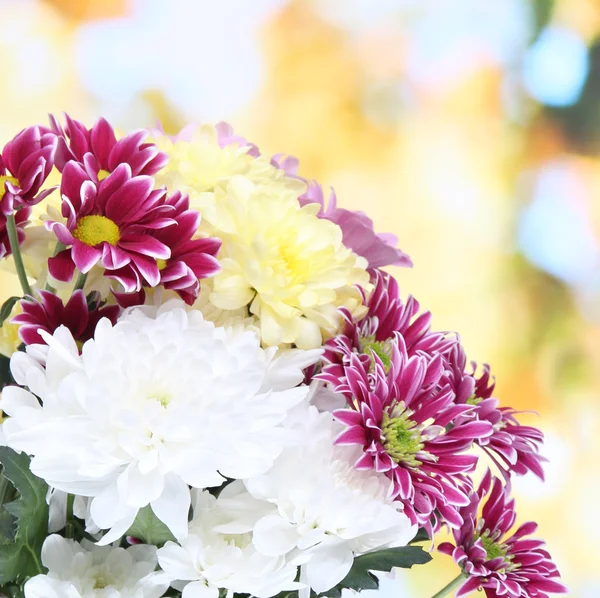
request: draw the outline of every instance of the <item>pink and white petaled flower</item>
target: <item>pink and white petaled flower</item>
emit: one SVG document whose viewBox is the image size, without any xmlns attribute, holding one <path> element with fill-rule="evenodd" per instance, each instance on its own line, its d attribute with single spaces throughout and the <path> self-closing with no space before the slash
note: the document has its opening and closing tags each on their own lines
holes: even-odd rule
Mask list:
<svg viewBox="0 0 600 598">
<path fill-rule="evenodd" d="M 461 416 L 474 408 L 467 405 L 456 405 L 451 386 L 441 384 L 445 364 L 441 355 L 431 356 L 421 353 L 409 356 L 403 337 L 397 333 L 391 346 L 389 367 L 373 352 L 373 364 L 366 364 L 355 354 L 350 355 L 349 364 L 345 369 L 345 379 L 336 385 L 335 380 L 325 374 L 317 377 L 332 384 L 334 390 L 350 397 L 349 408 L 335 411 L 333 416 L 348 427 L 337 439 L 337 444 L 356 444 L 362 446 L 362 455 L 355 465 L 359 469 L 374 469 L 392 479 L 395 496 L 404 503 L 405 512 L 413 522 L 426 529 L 431 536 L 444 522 L 455 529 L 463 523 L 457 509 L 468 504 L 471 487 L 466 474 L 474 469 L 478 457 L 464 453 L 472 446 L 474 439 L 491 435 L 491 426 L 488 422 L 461 421 Z"/>
<path fill-rule="evenodd" d="M 379 270 L 373 270 L 371 275 L 374 288 L 368 297 L 364 296 L 364 303 L 368 311 L 364 318 L 358 320 L 342 307 L 340 311 L 344 321 L 344 327 L 339 335 L 327 341 L 325 345 L 323 373 L 336 384 L 335 380 L 342 380 L 345 376 L 345 367 L 349 362 L 349 356 L 355 353 L 364 364 L 371 363 L 373 353 L 377 354 L 387 368 L 389 366 L 391 345 L 397 333 L 402 335 L 409 357 L 421 351 L 430 355 L 447 353 L 457 342 L 455 338 L 443 333 L 430 331 L 432 316 L 430 312 L 420 312 L 420 304 L 410 295 L 405 303 L 401 300 L 398 282 L 387 274 Z"/>
<path fill-rule="evenodd" d="M 102 117 L 89 129 L 80 122 L 65 115 L 66 123 L 64 129 L 55 117 L 51 116 L 51 127 L 58 137 L 58 145 L 56 157 L 56 166 L 62 172 L 69 161 L 73 160 L 79 163 L 93 180 L 100 180 L 112 172 L 121 164 L 129 164 L 133 176 L 144 175 L 154 175 L 166 165 L 169 158 L 152 143 L 144 143 L 150 132 L 143 130 L 135 131 L 117 141 L 113 127 Z"/>
<path fill-rule="evenodd" d="M 37 204 L 54 191 L 54 188 L 39 191 L 53 168 L 57 142 L 56 136 L 44 127 L 32 126 L 23 130 L 5 145 L 0 156 L 0 211 L 7 216 L 16 209 Z"/>
<path fill-rule="evenodd" d="M 14 317 L 11 322 L 19 325 L 18 335 L 25 345 L 38 344 L 46 344 L 39 332 L 41 330 L 51 335 L 61 326 L 68 328 L 76 342 L 83 343 L 92 338 L 98 321 L 103 318 L 108 318 L 112 324 L 115 324 L 120 311 L 119 306 L 101 306 L 98 293 L 92 299 L 91 306 L 82 290 L 75 291 L 65 305 L 58 296 L 48 291 L 41 290 L 39 300 L 27 296 L 21 302 L 22 313 Z"/>
<path fill-rule="evenodd" d="M 468 416 L 476 419 L 489 422 L 493 430 L 491 435 L 476 441 L 508 480 L 512 473 L 522 476 L 530 471 L 542 480 L 544 479 L 542 464 L 547 459 L 538 452 L 544 440 L 543 433 L 535 427 L 521 425 L 516 417 L 520 413 L 510 407 L 499 407 L 499 401 L 492 396 L 495 384 L 488 365 L 484 364 L 480 377 L 475 377 L 476 364 L 471 362 L 472 372 L 466 371 L 466 355 L 461 344 L 457 343 L 447 355 L 447 375 L 455 390 L 457 403 L 474 405 L 475 409 Z"/>
<path fill-rule="evenodd" d="M 543 548 L 545 542 L 528 537 L 536 531 L 538 525 L 532 522 L 521 525 L 513 534 L 509 535 L 516 521 L 515 502 L 510 496 L 510 486 L 503 487 L 500 479 L 493 479 L 488 470 L 477 492 L 473 494 L 468 504 L 459 511 L 464 521 L 462 527 L 453 531 L 455 545 L 446 541 L 439 546 L 440 551 L 451 556 L 461 568 L 467 578 L 456 594 L 457 598 L 464 596 L 477 589 L 484 589 L 487 598 L 547 598 L 550 593 L 566 593 L 567 589 L 560 581 L 560 575 L 548 552 Z M 480 518 L 478 514 L 481 504 L 487 495 Z"/>
<path fill-rule="evenodd" d="M 160 283 L 160 272 L 156 260 L 168 260 L 171 255 L 170 249 L 154 237 L 154 231 L 178 224 L 170 217 L 174 208 L 166 203 L 166 190 L 154 190 L 154 180 L 147 176 L 133 176 L 129 164 L 120 164 L 114 172 L 99 182 L 92 181 L 80 164 L 70 161 L 64 168 L 61 186 L 62 214 L 67 220 L 66 224 L 48 221 L 47 226 L 67 248 L 48 261 L 50 274 L 59 281 L 69 281 L 72 277 L 76 266 L 82 273 L 87 273 L 98 263 L 106 270 L 106 275 L 120 282 L 127 292 L 138 291 L 144 282 L 153 287 Z"/>
</svg>

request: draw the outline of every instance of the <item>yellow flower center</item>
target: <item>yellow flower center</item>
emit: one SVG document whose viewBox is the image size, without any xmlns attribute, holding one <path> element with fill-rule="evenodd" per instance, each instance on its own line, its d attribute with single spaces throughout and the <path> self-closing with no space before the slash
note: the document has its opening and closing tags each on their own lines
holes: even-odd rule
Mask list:
<svg viewBox="0 0 600 598">
<path fill-rule="evenodd" d="M 77 227 L 73 234 L 73 236 L 83 243 L 89 246 L 96 246 L 104 242 L 108 243 L 115 247 L 120 239 L 120 232 L 117 224 L 105 216 L 97 215 L 85 216 L 79 220 Z"/>
<path fill-rule="evenodd" d="M 2 200 L 6 190 L 5 183 L 8 182 L 12 183 L 13 185 L 18 186 L 19 184 L 18 180 L 14 177 L 9 175 L 0 175 L 0 200 Z"/>
<path fill-rule="evenodd" d="M 166 266 L 167 264 L 167 260 L 158 258 L 160 259 L 157 259 L 157 266 L 159 270 L 163 270 Z"/>
<path fill-rule="evenodd" d="M 107 170 L 100 169 L 98 173 L 98 180 L 101 181 L 108 177 L 110 173 L 111 172 L 105 171 Z"/>
</svg>

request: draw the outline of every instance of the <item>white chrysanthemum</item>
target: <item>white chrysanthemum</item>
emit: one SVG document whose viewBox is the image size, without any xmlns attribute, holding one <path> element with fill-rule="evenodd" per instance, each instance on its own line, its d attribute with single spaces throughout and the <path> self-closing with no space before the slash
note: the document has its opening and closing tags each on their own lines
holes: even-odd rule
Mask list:
<svg viewBox="0 0 600 598">
<path fill-rule="evenodd" d="M 179 543 L 169 542 L 158 551 L 159 564 L 169 577 L 180 582 L 188 582 L 183 591 L 183 598 L 218 598 L 220 588 L 231 592 L 247 594 L 261 598 L 267 598 L 283 591 L 293 591 L 301 586 L 294 581 L 297 573 L 297 565 L 285 561 L 284 557 L 269 557 L 258 552 L 252 542 L 252 533 L 224 534 L 215 530 L 220 525 L 235 514 L 228 512 L 228 504 L 241 493 L 247 497 L 246 501 L 252 501 L 241 482 L 234 482 L 224 489 L 217 500 L 206 491 L 197 494 L 194 509 L 194 517 L 190 523 L 188 536 Z M 270 504 L 253 501 L 263 505 L 263 511 L 270 508 Z"/>
<path fill-rule="evenodd" d="M 75 541 L 65 539 L 58 535 L 51 535 L 45 540 L 42 550 L 42 563 L 48 570 L 48 574 L 38 575 L 25 582 L 25 598 L 160 598 L 169 587 L 169 580 L 163 573 L 155 571 L 157 565 L 156 548 L 152 546 L 141 545 L 133 546 L 127 549 L 96 546 L 84 540 L 81 545 Z"/>
<path fill-rule="evenodd" d="M 112 529 L 101 541 L 106 544 L 118 538 L 129 528 L 140 508 L 149 505 L 178 539 L 186 535 L 190 496 L 189 486 L 203 488 L 222 485 L 224 477 L 238 479 L 251 477 L 265 473 L 290 439 L 290 431 L 281 426 L 288 412 L 308 394 L 307 386 L 296 386 L 303 381 L 303 369 L 318 359 L 320 352 L 262 350 L 255 332 L 214 326 L 197 311 L 187 312 L 178 301 L 158 308 L 136 308 L 128 311 L 114 327 L 105 319 L 98 324 L 94 338 L 83 345 L 81 356 L 69 331 L 63 327 L 45 338 L 49 345 L 43 352 L 32 346 L 31 355 L 15 354 L 11 364 L 16 383 L 29 387 L 30 392 L 15 386 L 4 389 L 0 406 L 10 417 L 3 425 L 9 447 L 32 454 L 31 470 L 54 488 L 90 498 L 90 518 L 100 529 Z"/>
<path fill-rule="evenodd" d="M 301 580 L 318 593 L 327 591 L 342 580 L 350 570 L 354 556 L 379 549 L 406 545 L 414 536 L 417 530 L 402 511 L 401 504 L 391 499 L 391 485 L 388 480 L 369 471 L 358 471 L 353 466 L 358 456 L 352 447 L 334 446 L 334 440 L 341 430 L 330 413 L 319 414 L 314 406 L 307 411 L 298 408 L 299 419 L 293 426 L 305 440 L 301 445 L 285 449 L 272 468 L 264 475 L 245 482 L 248 491 L 254 498 L 269 502 L 276 506 L 273 512 L 260 518 L 253 527 L 253 542 L 261 553 L 270 556 L 297 555 L 298 551 L 305 551 L 311 558 L 302 568 Z"/>
</svg>

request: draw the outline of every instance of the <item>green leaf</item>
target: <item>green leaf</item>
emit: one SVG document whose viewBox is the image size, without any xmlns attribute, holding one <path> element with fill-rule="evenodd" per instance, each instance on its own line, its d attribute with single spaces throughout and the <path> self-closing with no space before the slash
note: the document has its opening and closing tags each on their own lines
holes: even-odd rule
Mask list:
<svg viewBox="0 0 600 598">
<path fill-rule="evenodd" d="M 149 505 L 140 510 L 131 528 L 127 531 L 127 535 L 138 539 L 147 544 L 160 546 L 169 541 L 175 541 L 175 538 L 165 524 L 157 518 Z"/>
<path fill-rule="evenodd" d="M 420 547 L 414 546 L 406 546 L 404 547 L 390 548 L 365 554 L 354 559 L 353 565 L 349 573 L 339 584 L 339 588 L 347 588 L 359 591 L 371 589 L 378 589 L 379 585 L 378 580 L 370 571 L 381 571 L 390 572 L 394 567 L 405 568 L 410 568 L 414 565 L 423 564 L 431 561 L 432 557 Z M 328 597 L 333 595 L 327 592 Z"/>
<path fill-rule="evenodd" d="M 4 467 L 3 474 L 13 485 L 19 494 L 19 499 L 3 505 L 0 509 L 5 510 L 17 520 L 14 541 L 0 546 L 0 584 L 25 581 L 29 577 L 44 572 L 40 558 L 42 545 L 48 533 L 48 506 L 46 502 L 47 486 L 45 482 L 31 473 L 29 457 L 25 453 L 18 454 L 7 447 L 0 447 L 0 462 Z"/>
<path fill-rule="evenodd" d="M 14 383 L 10 369 L 10 358 L 4 355 L 0 355 L 0 391 L 6 386 Z"/>
<path fill-rule="evenodd" d="M 10 316 L 15 305 L 22 297 L 13 296 L 6 300 L 0 309 L 0 325 L 1 327 L 4 323 Z"/>
<path fill-rule="evenodd" d="M 419 528 L 417 533 L 413 539 L 408 543 L 412 545 L 416 543 L 424 542 L 428 542 L 431 540 L 428 534 L 424 528 Z"/>
</svg>

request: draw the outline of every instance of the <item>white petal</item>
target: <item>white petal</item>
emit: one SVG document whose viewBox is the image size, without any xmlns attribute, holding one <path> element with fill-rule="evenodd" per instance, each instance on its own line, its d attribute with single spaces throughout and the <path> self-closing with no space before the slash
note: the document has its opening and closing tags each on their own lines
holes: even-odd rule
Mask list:
<svg viewBox="0 0 600 598">
<path fill-rule="evenodd" d="M 201 576 L 195 567 L 189 552 L 179 545 L 173 542 L 167 542 L 164 547 L 158 550 L 157 554 L 159 566 L 170 576 L 172 581 L 178 580 L 183 581 L 192 580 L 196 580 Z"/>
<path fill-rule="evenodd" d="M 188 531 L 188 516 L 191 503 L 190 490 L 186 483 L 174 474 L 168 474 L 164 480 L 164 488 L 160 497 L 150 503 L 153 511 L 156 515 L 170 530 L 177 539 L 186 538 Z"/>
<path fill-rule="evenodd" d="M 354 558 L 352 551 L 346 543 L 340 543 L 336 545 L 322 545 L 314 552 L 310 561 L 305 565 L 307 578 L 310 587 L 317 593 L 325 592 L 330 589 L 345 578 L 352 566 Z"/>
<path fill-rule="evenodd" d="M 204 582 L 194 582 L 187 585 L 184 589 L 182 594 L 182 598 L 218 598 L 219 594 L 219 590 L 215 587 L 211 587 L 207 586 Z"/>
<path fill-rule="evenodd" d="M 267 556 L 276 556 L 283 555 L 290 551 L 296 546 L 298 539 L 298 535 L 296 526 L 276 515 L 269 515 L 258 521 L 254 529 L 253 542 L 258 551 Z"/>
<path fill-rule="evenodd" d="M 157 471 L 153 471 L 145 475 L 141 473 L 136 463 L 132 463 L 127 468 L 119 477 L 117 481 L 120 499 L 125 501 L 128 506 L 138 508 L 143 508 L 161 495 L 164 487 L 164 476 Z"/>
</svg>

